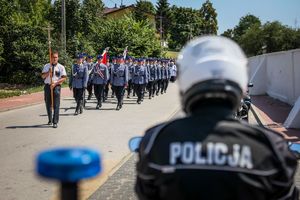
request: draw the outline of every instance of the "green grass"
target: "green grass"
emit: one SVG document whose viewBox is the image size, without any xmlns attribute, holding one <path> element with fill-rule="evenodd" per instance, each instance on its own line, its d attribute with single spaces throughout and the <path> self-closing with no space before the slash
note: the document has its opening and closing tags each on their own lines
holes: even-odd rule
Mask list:
<svg viewBox="0 0 300 200">
<path fill-rule="evenodd" d="M 165 57 L 169 58 L 173 58 L 176 59 L 178 55 L 179 52 L 171 51 L 166 51 L 165 54 L 166 52 Z"/>
<path fill-rule="evenodd" d="M 15 89 L 17 88 L 10 88 L 0 89 L 0 99 L 16 96 L 19 96 L 23 94 L 29 94 L 38 92 L 43 91 L 44 85 L 40 85 L 42 86 L 25 86 L 21 88 Z M 66 87 L 69 85 L 65 82 L 62 86 L 62 87 Z"/>
</svg>

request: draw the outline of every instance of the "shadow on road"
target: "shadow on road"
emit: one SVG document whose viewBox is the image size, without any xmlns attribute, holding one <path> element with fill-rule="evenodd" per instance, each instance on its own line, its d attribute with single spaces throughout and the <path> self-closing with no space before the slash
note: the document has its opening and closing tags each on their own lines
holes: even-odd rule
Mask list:
<svg viewBox="0 0 300 200">
<path fill-rule="evenodd" d="M 24 126 L 26 125 L 18 126 L 9 126 L 5 128 L 7 129 L 11 129 L 26 128 L 51 128 L 53 127 L 46 124 L 40 124 L 38 125 L 28 125 Z"/>
</svg>

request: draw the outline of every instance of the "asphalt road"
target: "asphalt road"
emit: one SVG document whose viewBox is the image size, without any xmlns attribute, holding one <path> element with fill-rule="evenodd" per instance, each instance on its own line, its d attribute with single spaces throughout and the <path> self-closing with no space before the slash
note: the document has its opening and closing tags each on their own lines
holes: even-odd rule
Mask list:
<svg viewBox="0 0 300 200">
<path fill-rule="evenodd" d="M 82 115 L 77 116 L 73 116 L 75 103 L 72 97 L 61 100 L 60 120 L 59 127 L 55 129 L 46 125 L 47 121 L 46 109 L 44 104 L 42 104 L 0 113 L 0 157 L 1 161 L 0 168 L 0 199 L 11 200 L 33 200 L 56 199 L 56 193 L 57 185 L 55 181 L 51 182 L 38 178 L 35 173 L 35 158 L 38 152 L 45 149 L 64 146 L 85 146 L 93 148 L 101 153 L 103 161 L 104 171 L 100 177 L 81 183 L 83 199 L 89 197 L 112 173 L 117 166 L 129 157 L 128 141 L 132 136 L 142 135 L 147 128 L 157 123 L 168 119 L 178 112 L 180 106 L 176 84 L 170 84 L 168 92 L 151 100 L 145 98 L 144 102 L 140 105 L 136 104 L 136 98 L 125 99 L 123 110 L 115 111 L 116 101 L 110 98 L 107 103 L 104 103 L 101 110 L 95 110 L 95 99 L 87 103 L 87 108 Z"/>
</svg>

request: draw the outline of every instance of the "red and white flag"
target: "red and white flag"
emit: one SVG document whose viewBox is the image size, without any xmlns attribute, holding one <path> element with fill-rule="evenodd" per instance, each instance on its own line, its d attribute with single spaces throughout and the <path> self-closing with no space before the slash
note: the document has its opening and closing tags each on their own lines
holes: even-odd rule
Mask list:
<svg viewBox="0 0 300 200">
<path fill-rule="evenodd" d="M 106 66 L 107 64 L 107 60 L 108 62 L 107 56 L 107 52 L 108 54 L 109 47 L 105 48 L 102 54 L 102 58 L 101 63 L 105 64 Z"/>
</svg>

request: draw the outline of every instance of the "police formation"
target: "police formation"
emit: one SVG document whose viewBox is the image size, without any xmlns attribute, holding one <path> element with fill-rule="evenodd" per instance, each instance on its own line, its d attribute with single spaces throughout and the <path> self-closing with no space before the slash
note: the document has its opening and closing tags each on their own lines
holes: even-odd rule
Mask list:
<svg viewBox="0 0 300 200">
<path fill-rule="evenodd" d="M 91 56 L 78 55 L 76 63 L 72 67 L 69 83 L 70 89 L 73 89 L 73 93 L 76 103 L 75 115 L 81 114 L 86 101 L 91 99 L 94 89 L 94 94 L 97 101 L 95 108 L 99 110 L 102 106 L 102 103 L 106 101 L 111 89 L 111 99 L 116 97 L 117 101 L 116 111 L 122 109 L 124 96 L 131 99 L 131 96 L 137 96 L 136 104 L 141 104 L 143 101 L 147 92 L 148 98 L 151 99 L 167 92 L 169 82 L 175 82 L 176 78 L 177 70 L 174 60 L 149 58 L 148 59 L 140 58 L 135 59 L 128 56 L 124 60 L 124 56 L 114 57 L 111 58 L 112 63 L 108 60 L 107 64 L 102 63 L 104 58 L 100 55 L 96 56 L 97 61 L 93 63 L 93 57 Z M 87 90 L 88 95 L 85 100 L 85 90 Z"/>
</svg>

